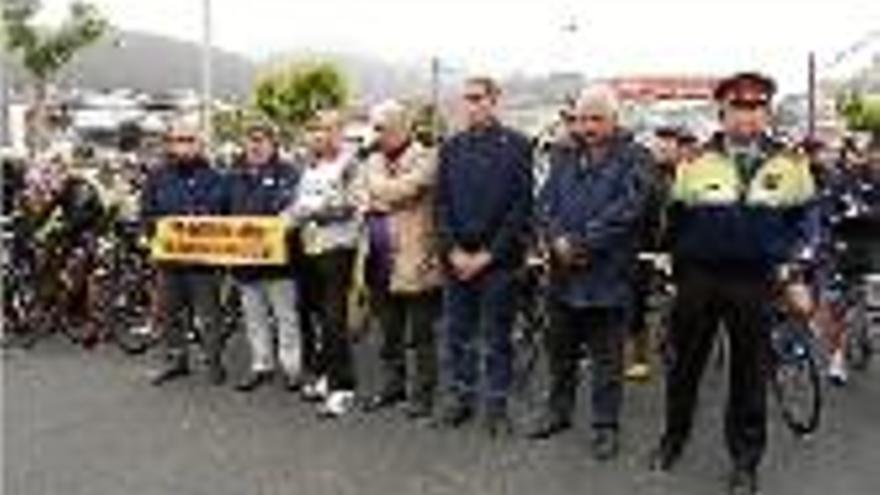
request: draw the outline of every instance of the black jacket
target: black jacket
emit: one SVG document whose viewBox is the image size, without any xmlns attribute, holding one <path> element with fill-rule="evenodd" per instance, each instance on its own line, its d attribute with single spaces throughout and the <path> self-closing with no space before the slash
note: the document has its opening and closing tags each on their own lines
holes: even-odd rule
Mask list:
<svg viewBox="0 0 880 495">
<path fill-rule="evenodd" d="M 498 123 L 484 129 L 464 131 L 450 138 L 440 149 L 437 196 L 438 226 L 442 252 L 447 253 L 455 247 L 470 251 L 489 250 L 496 266 L 516 266 L 522 260 L 527 236 L 532 202 L 531 144 L 525 136 Z"/>
</svg>

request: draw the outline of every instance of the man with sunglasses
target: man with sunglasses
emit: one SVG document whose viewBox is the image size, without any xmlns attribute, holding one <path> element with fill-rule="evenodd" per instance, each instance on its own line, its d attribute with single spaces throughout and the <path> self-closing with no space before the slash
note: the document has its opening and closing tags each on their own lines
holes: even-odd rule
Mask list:
<svg viewBox="0 0 880 495">
<path fill-rule="evenodd" d="M 440 150 L 437 195 L 438 222 L 441 256 L 447 272 L 445 319 L 452 375 L 451 384 L 453 399 L 441 413 L 440 424 L 456 428 L 474 417 L 477 395 L 479 350 L 476 343 L 481 323 L 484 323 L 485 353 L 488 391 L 485 396 L 486 428 L 492 436 L 512 433 L 506 405 L 511 379 L 511 347 L 510 332 L 515 308 L 514 271 L 522 264 L 531 208 L 532 186 L 532 150 L 528 138 L 500 123 L 497 116 L 500 91 L 495 80 L 479 77 L 465 81 L 462 99 L 466 129 L 447 140 Z"/>
<path fill-rule="evenodd" d="M 731 494 L 752 494 L 758 491 L 757 471 L 765 449 L 767 434 L 766 364 L 768 359 L 769 314 L 777 288 L 789 295 L 804 294 L 802 285 L 784 277 L 812 237 L 811 230 L 815 186 L 807 157 L 786 150 L 770 136 L 771 101 L 776 85 L 769 77 L 755 73 L 740 73 L 720 81 L 714 95 L 720 109 L 721 131 L 714 136 L 697 159 L 678 168 L 671 195 L 670 235 L 677 292 L 669 338 L 672 356 L 666 387 L 665 433 L 651 457 L 652 470 L 669 471 L 680 458 L 690 434 L 701 377 L 720 326 L 725 328 L 730 345 L 730 381 L 725 426 L 727 446 L 734 465 L 727 485 Z M 808 311 L 805 300 L 790 298 L 798 311 Z"/>
<path fill-rule="evenodd" d="M 209 379 L 215 386 L 225 382 L 226 373 L 221 360 L 222 325 L 219 304 L 220 272 L 214 267 L 167 262 L 159 266 L 160 298 L 164 303 L 162 320 L 166 326 L 162 333 L 167 354 L 167 362 L 151 379 L 156 386 L 189 375 L 188 336 L 194 328 L 198 331 L 208 360 Z M 148 178 L 141 199 L 141 215 L 149 237 L 153 236 L 157 222 L 163 217 L 172 216 L 224 214 L 226 207 L 226 190 L 224 177 L 214 169 L 203 151 L 196 126 L 188 121 L 180 121 L 173 124 L 166 135 L 166 161 L 152 172 Z"/>
</svg>

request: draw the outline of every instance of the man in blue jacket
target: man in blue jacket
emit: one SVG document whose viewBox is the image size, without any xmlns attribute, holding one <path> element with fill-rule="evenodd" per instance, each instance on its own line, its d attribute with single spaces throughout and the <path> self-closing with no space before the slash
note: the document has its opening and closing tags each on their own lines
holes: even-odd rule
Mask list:
<svg viewBox="0 0 880 495">
<path fill-rule="evenodd" d="M 550 176 L 541 195 L 539 209 L 551 255 L 551 297 L 553 324 L 546 341 L 551 373 L 551 384 L 547 414 L 530 436 L 536 439 L 547 438 L 571 427 L 576 395 L 578 366 L 581 346 L 585 341 L 592 357 L 592 447 L 594 456 L 600 461 L 615 457 L 618 447 L 618 422 L 622 399 L 623 350 L 626 335 L 627 317 L 633 301 L 632 274 L 645 195 L 644 173 L 652 167 L 650 152 L 633 141 L 630 135 L 617 126 L 618 104 L 614 91 L 605 86 L 595 86 L 585 89 L 576 105 L 575 146 L 558 150 L 552 159 Z"/>
<path fill-rule="evenodd" d="M 226 374 L 221 359 L 222 324 L 219 303 L 220 272 L 214 267 L 167 262 L 159 266 L 159 295 L 164 326 L 162 334 L 167 352 L 168 363 L 154 375 L 152 381 L 156 386 L 189 374 L 187 349 L 189 336 L 197 318 L 201 324 L 197 326 L 208 361 L 209 377 L 212 383 L 218 385 L 225 381 Z M 197 215 L 218 215 L 226 211 L 226 198 L 224 178 L 212 166 L 202 152 L 200 139 L 194 126 L 182 122 L 174 125 L 166 135 L 167 161 L 149 175 L 142 196 L 141 212 L 148 236 L 152 237 L 157 221 L 168 216 Z"/>
<path fill-rule="evenodd" d="M 447 271 L 446 318 L 449 352 L 452 369 L 451 386 L 454 399 L 441 414 L 440 423 L 455 428 L 474 417 L 476 397 L 478 349 L 475 344 L 480 322 L 485 322 L 486 365 L 488 390 L 486 396 L 486 425 L 491 435 L 511 433 L 506 408 L 507 396 L 511 378 L 511 348 L 510 333 L 515 306 L 512 274 L 522 262 L 531 207 L 531 147 L 527 137 L 502 125 L 496 115 L 500 92 L 496 83 L 490 78 L 471 78 L 464 85 L 463 101 L 467 128 L 449 139 L 440 150 L 438 180 L 437 205 L 441 255 Z"/>
<path fill-rule="evenodd" d="M 302 342 L 298 312 L 296 306 L 298 297 L 292 269 L 289 263 L 281 266 L 237 268 L 234 273 L 241 291 L 241 300 L 251 353 L 251 370 L 237 385 L 238 391 L 249 392 L 268 382 L 274 376 L 276 355 L 285 386 L 292 391 L 299 388 L 302 369 Z M 293 202 L 299 175 L 298 168 L 279 159 L 276 141 L 276 132 L 272 124 L 256 121 L 247 128 L 244 158 L 230 175 L 229 182 L 230 213 L 236 215 L 277 216 Z M 277 354 L 273 348 L 277 342 Z"/>
</svg>

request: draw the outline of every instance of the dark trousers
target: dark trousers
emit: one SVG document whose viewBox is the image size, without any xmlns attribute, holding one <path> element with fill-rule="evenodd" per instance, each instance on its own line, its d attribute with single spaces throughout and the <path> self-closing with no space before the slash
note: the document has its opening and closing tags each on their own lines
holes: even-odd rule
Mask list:
<svg viewBox="0 0 880 495">
<path fill-rule="evenodd" d="M 478 367 L 478 335 L 482 329 L 487 380 L 486 404 L 489 412 L 501 412 L 505 409 L 511 381 L 512 348 L 510 334 L 516 307 L 513 272 L 506 269 L 491 269 L 469 282 L 451 281 L 447 286 L 445 308 L 448 353 L 452 371 L 450 385 L 454 396 L 464 405 L 473 407 L 477 399 Z"/>
<path fill-rule="evenodd" d="M 413 391 L 412 400 L 429 404 L 432 400 L 437 381 L 437 355 L 436 351 L 435 326 L 440 308 L 440 295 L 437 290 L 423 293 L 411 294 L 384 294 L 377 297 L 375 307 L 383 333 L 383 344 L 380 352 L 384 371 L 384 392 L 402 392 L 406 390 L 407 380 L 406 352 L 407 344 L 411 344 L 415 353 L 415 362 Z"/>
<path fill-rule="evenodd" d="M 210 365 L 219 365 L 221 361 L 223 335 L 224 331 L 220 306 L 220 291 L 221 275 L 213 270 L 201 268 L 170 268 L 162 270 L 159 280 L 162 300 L 165 312 L 163 338 L 170 359 L 183 361 L 187 359 L 188 337 L 193 331 L 197 332 Z"/>
<path fill-rule="evenodd" d="M 346 249 L 331 251 L 317 256 L 309 256 L 303 261 L 305 275 L 308 279 L 308 284 L 319 324 L 318 353 L 313 357 L 316 361 L 314 370 L 317 374 L 326 376 L 331 390 L 354 390 L 356 385 L 348 324 L 347 296 L 351 281 L 355 251 Z"/>
<path fill-rule="evenodd" d="M 736 466 L 745 469 L 755 469 L 761 461 L 766 444 L 766 365 L 768 357 L 769 320 L 768 313 L 771 296 L 767 283 L 759 276 L 749 277 L 722 275 L 694 266 L 677 267 L 678 294 L 673 309 L 670 338 L 671 350 L 671 366 L 668 372 L 666 396 L 666 426 L 664 442 L 677 450 L 682 449 L 689 436 L 698 396 L 700 380 L 714 344 L 716 334 L 722 323 L 728 334 L 730 345 L 729 380 L 729 394 L 726 407 L 725 428 L 727 447 Z"/>
<path fill-rule="evenodd" d="M 584 343 L 592 359 L 591 374 L 591 390 L 592 424 L 594 428 L 617 428 L 623 395 L 622 375 L 623 371 L 623 352 L 626 330 L 626 310 L 622 308 L 576 308 L 558 302 L 553 305 L 552 315 L 553 321 L 546 340 L 551 376 L 549 403 L 550 412 L 569 420 L 575 405 L 578 380 L 578 367 Z"/>
<path fill-rule="evenodd" d="M 300 327 L 302 342 L 302 370 L 305 375 L 316 375 L 318 371 L 319 356 L 317 318 L 319 313 L 318 308 L 315 284 L 311 283 L 305 267 L 298 267 L 295 273 L 295 278 L 299 296 L 296 302 L 296 309 L 299 315 Z"/>
</svg>

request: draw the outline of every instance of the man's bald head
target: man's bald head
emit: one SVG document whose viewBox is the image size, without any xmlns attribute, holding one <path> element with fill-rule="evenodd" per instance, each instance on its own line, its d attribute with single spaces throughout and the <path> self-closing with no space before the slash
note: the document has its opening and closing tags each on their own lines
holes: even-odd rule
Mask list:
<svg viewBox="0 0 880 495">
<path fill-rule="evenodd" d="M 574 125 L 577 135 L 589 145 L 601 144 L 612 136 L 617 126 L 620 110 L 620 103 L 616 91 L 608 85 L 599 84 L 589 86 L 582 91 L 575 103 L 574 112 L 576 121 Z"/>
</svg>

